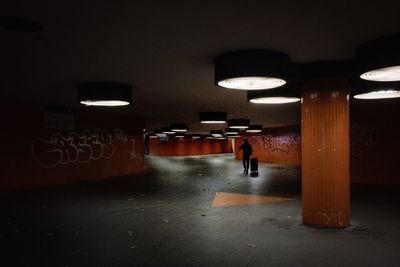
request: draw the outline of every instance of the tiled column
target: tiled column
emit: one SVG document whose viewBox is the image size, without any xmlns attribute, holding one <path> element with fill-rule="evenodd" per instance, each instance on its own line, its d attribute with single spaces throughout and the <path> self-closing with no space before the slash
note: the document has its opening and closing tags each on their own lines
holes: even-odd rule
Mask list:
<svg viewBox="0 0 400 267">
<path fill-rule="evenodd" d="M 349 226 L 350 201 L 349 182 L 350 177 L 349 160 L 349 114 L 348 83 L 345 79 L 327 78 L 307 80 L 302 86 L 301 122 L 302 174 L 302 220 L 304 224 L 330 228 L 341 228 Z"/>
</svg>

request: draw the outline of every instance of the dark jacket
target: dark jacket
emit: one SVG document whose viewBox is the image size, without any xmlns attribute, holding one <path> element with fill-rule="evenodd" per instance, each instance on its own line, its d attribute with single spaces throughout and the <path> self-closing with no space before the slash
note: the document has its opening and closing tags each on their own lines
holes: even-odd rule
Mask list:
<svg viewBox="0 0 400 267">
<path fill-rule="evenodd" d="M 252 146 L 247 142 L 249 141 L 246 141 L 242 143 L 239 147 L 239 149 L 243 150 L 243 157 L 246 158 L 250 157 L 251 154 L 252 156 Z"/>
</svg>

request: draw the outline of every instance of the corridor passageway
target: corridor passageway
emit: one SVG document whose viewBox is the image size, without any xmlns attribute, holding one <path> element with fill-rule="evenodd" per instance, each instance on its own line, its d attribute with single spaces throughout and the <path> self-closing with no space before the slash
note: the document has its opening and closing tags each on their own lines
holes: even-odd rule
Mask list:
<svg viewBox="0 0 400 267">
<path fill-rule="evenodd" d="M 14 266 L 323 266 L 335 266 L 339 261 L 341 266 L 392 266 L 398 259 L 400 231 L 397 226 L 400 217 L 398 210 L 399 197 L 386 190 L 382 193 L 375 188 L 375 199 L 368 198 L 368 188 L 363 188 L 362 195 L 355 186 L 352 195 L 352 226 L 344 230 L 335 230 L 310 228 L 301 224 L 301 191 L 300 168 L 286 165 L 260 163 L 258 177 L 243 176 L 241 162 L 234 159 L 231 153 L 218 155 L 175 157 L 147 157 L 146 162 L 147 167 L 145 173 L 136 175 L 9 194 L 2 194 L 1 203 L 2 207 L 1 234 L 5 247 L 4 254 Z M 226 205 L 214 205 L 217 198 Z"/>
</svg>

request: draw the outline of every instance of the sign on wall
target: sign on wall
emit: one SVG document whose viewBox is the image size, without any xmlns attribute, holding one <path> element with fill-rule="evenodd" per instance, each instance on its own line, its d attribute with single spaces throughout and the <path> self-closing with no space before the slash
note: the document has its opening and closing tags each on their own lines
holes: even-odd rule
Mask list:
<svg viewBox="0 0 400 267">
<path fill-rule="evenodd" d="M 46 106 L 45 112 L 44 123 L 44 127 L 47 128 L 51 129 L 68 130 L 73 130 L 74 128 L 74 116 L 71 109 L 65 108 L 64 107 Z"/>
</svg>

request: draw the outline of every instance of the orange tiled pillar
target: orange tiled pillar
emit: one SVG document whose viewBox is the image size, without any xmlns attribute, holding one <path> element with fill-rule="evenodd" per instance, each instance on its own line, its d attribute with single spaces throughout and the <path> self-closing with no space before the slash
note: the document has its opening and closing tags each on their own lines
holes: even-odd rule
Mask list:
<svg viewBox="0 0 400 267">
<path fill-rule="evenodd" d="M 302 86 L 301 122 L 302 176 L 302 220 L 304 224 L 330 228 L 341 228 L 349 226 L 350 201 L 349 182 L 350 177 L 349 160 L 349 116 L 348 83 L 345 79 L 329 78 L 307 80 Z"/>
</svg>

